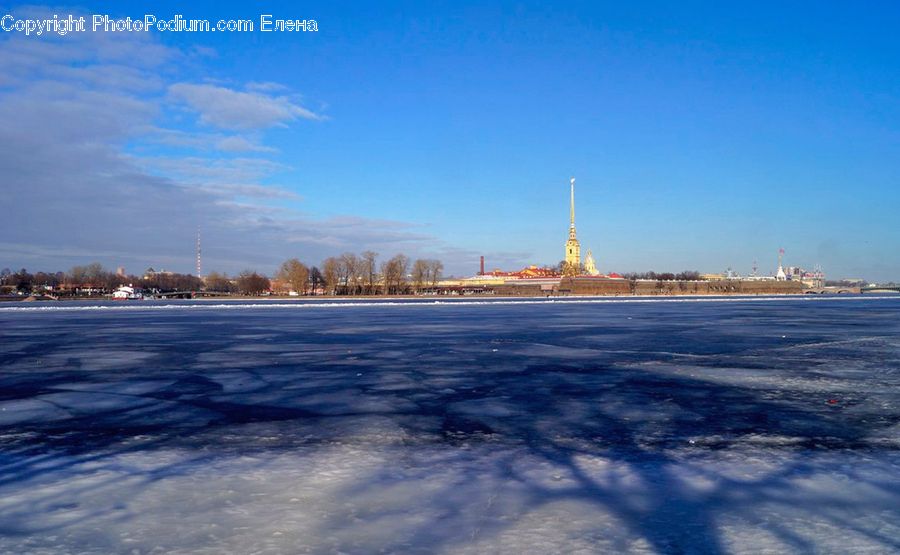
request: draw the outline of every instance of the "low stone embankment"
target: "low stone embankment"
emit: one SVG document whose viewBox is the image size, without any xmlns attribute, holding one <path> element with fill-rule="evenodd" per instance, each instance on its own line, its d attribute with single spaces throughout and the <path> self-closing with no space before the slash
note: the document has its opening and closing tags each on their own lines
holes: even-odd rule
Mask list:
<svg viewBox="0 0 900 555">
<path fill-rule="evenodd" d="M 512 296 L 584 295 L 613 296 L 644 295 L 720 295 L 737 294 L 741 295 L 804 294 L 805 288 L 802 283 L 787 281 L 728 280 L 710 281 L 669 281 L 579 278 L 564 278 L 550 290 L 538 284 L 517 284 L 509 283 L 492 287 L 495 295 Z"/>
</svg>

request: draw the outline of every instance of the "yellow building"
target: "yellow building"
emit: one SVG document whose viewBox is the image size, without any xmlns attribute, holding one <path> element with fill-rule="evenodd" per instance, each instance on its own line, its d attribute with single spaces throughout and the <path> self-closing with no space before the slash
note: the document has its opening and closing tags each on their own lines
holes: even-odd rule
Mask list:
<svg viewBox="0 0 900 555">
<path fill-rule="evenodd" d="M 570 221 L 569 236 L 565 246 L 565 260 L 566 264 L 580 270 L 581 265 L 580 244 L 576 237 L 575 219 L 574 188 L 575 178 L 570 179 Z"/>
</svg>

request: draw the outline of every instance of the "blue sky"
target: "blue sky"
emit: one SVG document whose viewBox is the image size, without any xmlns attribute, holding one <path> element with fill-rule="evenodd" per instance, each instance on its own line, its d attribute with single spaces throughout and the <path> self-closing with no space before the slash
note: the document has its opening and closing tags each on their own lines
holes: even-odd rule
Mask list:
<svg viewBox="0 0 900 555">
<path fill-rule="evenodd" d="M 773 272 L 778 248 L 785 247 L 788 264 L 821 265 L 829 276 L 900 280 L 900 232 L 896 220 L 900 174 L 900 8 L 891 3 L 765 3 L 727 6 L 711 2 L 647 3 L 338 3 L 191 3 L 152 3 L 41 7 L 11 5 L 0 10 L 21 18 L 33 13 L 85 14 L 258 20 L 260 14 L 318 21 L 318 33 L 145 33 L 132 35 L 33 37 L 0 32 L 0 94 L 6 107 L 0 140 L 14 147 L 0 162 L 9 189 L 65 199 L 3 208 L 12 227 L 0 245 L 0 266 L 54 269 L 92 260 L 137 271 L 151 265 L 190 271 L 195 227 L 203 229 L 207 269 L 234 272 L 249 266 L 270 273 L 284 257 L 295 256 L 314 264 L 329 255 L 372 248 L 385 257 L 396 253 L 443 258 L 450 274 L 472 274 L 482 253 L 492 268 L 559 262 L 567 232 L 568 178 L 576 176 L 578 233 L 584 250 L 592 249 L 601 271 L 686 270 L 748 272 L 755 258 L 762 271 Z M 70 156 L 71 173 L 38 169 Z M 62 131 L 40 130 L 61 120 Z"/>
</svg>

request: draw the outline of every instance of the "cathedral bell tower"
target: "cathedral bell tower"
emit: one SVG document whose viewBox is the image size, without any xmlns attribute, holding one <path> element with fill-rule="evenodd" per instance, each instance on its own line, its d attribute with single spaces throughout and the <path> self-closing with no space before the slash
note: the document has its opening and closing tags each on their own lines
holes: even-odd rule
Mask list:
<svg viewBox="0 0 900 555">
<path fill-rule="evenodd" d="M 575 217 L 574 186 L 575 178 L 573 177 L 570 181 L 570 223 L 568 239 L 565 245 L 565 262 L 577 269 L 581 268 L 580 244 L 576 236 Z"/>
</svg>

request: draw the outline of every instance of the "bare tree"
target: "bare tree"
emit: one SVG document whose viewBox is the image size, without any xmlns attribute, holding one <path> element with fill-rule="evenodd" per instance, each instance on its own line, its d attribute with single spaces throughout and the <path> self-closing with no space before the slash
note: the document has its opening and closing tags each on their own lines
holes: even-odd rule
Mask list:
<svg viewBox="0 0 900 555">
<path fill-rule="evenodd" d="M 322 277 L 327 294 L 328 293 L 333 295 L 336 294 L 340 278 L 339 260 L 333 257 L 328 257 L 322 264 Z"/>
<path fill-rule="evenodd" d="M 322 273 L 317 266 L 313 266 L 310 270 L 310 276 L 311 294 L 316 295 L 320 286 L 324 284 L 324 279 Z"/>
<path fill-rule="evenodd" d="M 442 272 L 444 268 L 442 262 L 438 260 L 428 260 L 428 274 L 430 283 L 432 287 L 436 286 L 441 277 Z"/>
<path fill-rule="evenodd" d="M 238 288 L 241 293 L 247 295 L 258 295 L 270 289 L 270 284 L 269 279 L 261 275 L 254 271 L 246 270 L 239 274 L 237 281 Z"/>
<path fill-rule="evenodd" d="M 413 264 L 411 274 L 411 278 L 415 292 L 418 292 L 428 282 L 429 272 L 429 261 L 422 259 L 417 259 Z"/>
<path fill-rule="evenodd" d="M 700 279 L 700 273 L 697 271 L 690 271 L 686 270 L 674 276 L 677 280 L 688 281 L 696 281 Z"/>
<path fill-rule="evenodd" d="M 357 256 L 352 253 L 343 253 L 339 259 L 339 263 L 340 281 L 344 288 L 345 294 L 355 294 L 360 280 L 359 272 L 360 265 Z"/>
<path fill-rule="evenodd" d="M 305 295 L 309 280 L 309 269 L 296 258 L 292 258 L 283 263 L 276 277 L 290 284 L 291 289 L 301 295 Z"/>
<path fill-rule="evenodd" d="M 68 274 L 68 281 L 74 286 L 78 286 L 83 285 L 86 281 L 86 272 L 84 266 L 75 266 L 71 268 Z"/>
<path fill-rule="evenodd" d="M 405 278 L 408 272 L 409 258 L 402 254 L 398 254 L 382 264 L 382 272 L 384 283 L 384 294 L 398 294 L 402 291 Z"/>
<path fill-rule="evenodd" d="M 175 291 L 199 291 L 203 284 L 201 279 L 194 275 L 186 274 L 170 273 L 156 273 L 143 276 L 139 281 L 142 287 L 153 290 L 170 292 Z"/>
<path fill-rule="evenodd" d="M 69 281 L 74 288 L 83 288 L 87 286 L 94 288 L 104 288 L 106 284 L 103 267 L 100 263 L 95 262 L 84 266 L 74 266 L 69 273 Z"/>
<path fill-rule="evenodd" d="M 94 262 L 85 266 L 85 276 L 87 280 L 91 282 L 96 284 L 100 282 L 103 278 L 104 270 L 102 266 L 99 262 Z"/>
<path fill-rule="evenodd" d="M 59 285 L 60 281 L 59 276 L 53 273 L 47 273 L 39 271 L 34 274 L 34 285 L 41 287 L 45 287 L 54 288 Z"/>
<path fill-rule="evenodd" d="M 376 263 L 377 253 L 370 251 L 366 251 L 362 253 L 360 261 L 361 266 L 360 270 L 363 277 L 365 290 L 366 294 L 374 294 L 377 283 Z"/>
<path fill-rule="evenodd" d="M 339 290 L 344 294 L 348 293 L 350 277 L 353 270 L 352 260 L 349 258 L 354 255 L 347 253 L 345 253 L 335 258 L 337 259 L 338 286 Z"/>
<path fill-rule="evenodd" d="M 216 272 L 210 272 L 205 279 L 206 290 L 215 292 L 230 293 L 237 291 L 236 287 L 228 277 L 227 274 L 220 274 Z"/>
<path fill-rule="evenodd" d="M 573 277 L 579 275 L 580 271 L 578 264 L 567 262 L 562 263 L 561 271 L 562 275 L 566 277 Z"/>
<path fill-rule="evenodd" d="M 12 274 L 11 279 L 12 284 L 20 291 L 27 292 L 31 292 L 35 284 L 34 281 L 34 276 L 28 272 L 24 267 L 19 272 Z"/>
</svg>

